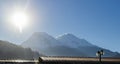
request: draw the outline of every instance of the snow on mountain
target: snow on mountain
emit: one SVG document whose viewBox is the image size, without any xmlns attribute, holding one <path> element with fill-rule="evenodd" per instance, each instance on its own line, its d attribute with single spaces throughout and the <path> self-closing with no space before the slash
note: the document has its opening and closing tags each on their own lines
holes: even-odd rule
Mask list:
<svg viewBox="0 0 120 64">
<path fill-rule="evenodd" d="M 56 38 L 53 37 L 44 32 L 35 32 L 31 37 L 22 44 L 22 46 L 27 47 L 35 47 L 35 48 L 40 46 L 40 48 L 44 48 L 48 47 L 52 46 L 50 47 L 57 46 L 66 46 L 72 48 L 78 48 L 80 46 L 94 46 L 88 42 L 87 41 L 83 39 L 79 39 L 79 38 L 71 34 L 65 34 L 60 36 Z M 36 44 L 40 44 L 41 45 L 36 45 Z"/>
<path fill-rule="evenodd" d="M 90 43 L 84 39 L 80 39 L 77 37 L 71 34 L 66 34 L 59 36 L 56 38 L 53 37 L 44 32 L 35 32 L 30 38 L 21 44 L 21 46 L 26 47 L 28 47 L 32 49 L 33 50 L 37 51 L 42 54 L 49 56 L 75 56 L 90 57 L 94 57 L 96 56 L 96 52 L 99 50 L 101 50 L 101 49 L 105 51 L 105 53 L 104 57 L 109 57 L 120 56 L 120 54 L 118 53 L 113 52 L 109 50 L 96 46 Z"/>
<path fill-rule="evenodd" d="M 80 46 L 94 46 L 92 44 L 88 42 L 84 39 L 80 39 L 72 34 L 67 33 L 65 34 L 64 34 L 60 36 L 56 37 L 57 40 L 61 42 L 62 45 L 64 45 L 74 48 L 78 48 Z"/>
<path fill-rule="evenodd" d="M 59 44 L 59 43 L 56 39 L 44 32 L 35 32 L 30 38 L 23 43 L 22 42 L 22 46 L 27 47 L 31 47 L 36 48 L 37 47 L 42 49 L 43 48 L 55 46 Z"/>
</svg>

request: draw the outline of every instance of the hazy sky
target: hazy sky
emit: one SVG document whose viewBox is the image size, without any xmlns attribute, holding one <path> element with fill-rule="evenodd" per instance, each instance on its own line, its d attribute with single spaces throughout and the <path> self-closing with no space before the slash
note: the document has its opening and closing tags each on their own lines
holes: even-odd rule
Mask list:
<svg viewBox="0 0 120 64">
<path fill-rule="evenodd" d="M 118 51 L 120 52 L 120 11 L 120 0 L 0 0 L 0 39 L 2 40 L 6 40 L 12 42 L 16 44 L 19 44 L 26 40 L 29 37 L 35 32 L 46 32 L 51 35 L 55 37 L 62 34 L 67 33 L 71 33 L 75 35 L 80 38 L 83 38 L 87 40 L 93 44 L 97 45 L 101 47 L 109 49 L 113 51 Z M 8 18 L 13 15 L 11 14 L 14 10 L 15 11 L 16 8 L 27 12 L 30 20 L 27 26 L 28 27 L 23 28 L 23 32 L 21 34 L 18 29 L 19 28 L 17 28 L 11 24 Z"/>
</svg>

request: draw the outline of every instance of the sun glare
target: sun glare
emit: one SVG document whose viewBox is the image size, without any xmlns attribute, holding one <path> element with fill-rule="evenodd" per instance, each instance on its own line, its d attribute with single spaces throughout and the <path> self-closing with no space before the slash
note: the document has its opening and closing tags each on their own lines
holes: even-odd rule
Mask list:
<svg viewBox="0 0 120 64">
<path fill-rule="evenodd" d="M 21 33 L 23 29 L 27 24 L 29 19 L 28 18 L 27 14 L 24 12 L 19 11 L 19 12 L 12 13 L 14 14 L 11 16 L 11 20 L 14 25 L 19 28 L 19 30 Z"/>
</svg>

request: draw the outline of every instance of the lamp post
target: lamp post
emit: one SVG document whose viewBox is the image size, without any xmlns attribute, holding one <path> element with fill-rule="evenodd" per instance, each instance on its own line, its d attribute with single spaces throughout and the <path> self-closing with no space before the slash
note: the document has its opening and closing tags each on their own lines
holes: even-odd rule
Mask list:
<svg viewBox="0 0 120 64">
<path fill-rule="evenodd" d="M 99 58 L 99 62 L 102 63 L 101 58 L 102 54 L 103 56 L 104 54 L 103 50 L 101 50 L 96 53 L 96 54 Z"/>
</svg>

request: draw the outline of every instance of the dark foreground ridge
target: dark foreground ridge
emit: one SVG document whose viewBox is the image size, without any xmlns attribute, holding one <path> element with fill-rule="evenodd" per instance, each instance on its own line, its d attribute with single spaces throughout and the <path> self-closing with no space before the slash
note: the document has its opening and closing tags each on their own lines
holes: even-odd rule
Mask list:
<svg viewBox="0 0 120 64">
<path fill-rule="evenodd" d="M 62 57 L 54 56 L 48 56 L 46 57 L 39 57 L 39 59 L 37 60 L 0 60 L 0 64 L 120 64 L 120 58 L 108 58 L 106 57 L 102 58 L 102 62 L 100 63 L 98 58 L 96 57 L 64 57 L 60 56 Z"/>
</svg>

